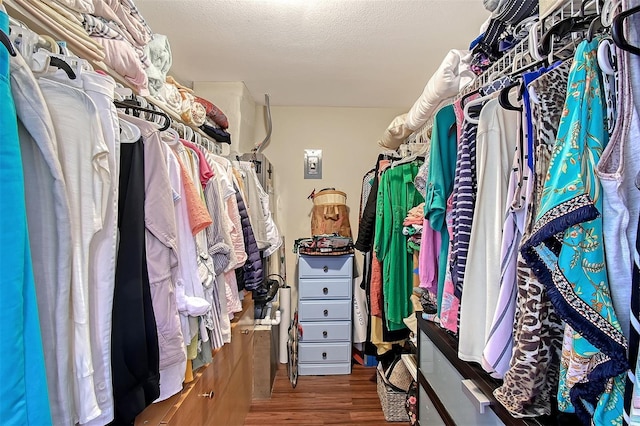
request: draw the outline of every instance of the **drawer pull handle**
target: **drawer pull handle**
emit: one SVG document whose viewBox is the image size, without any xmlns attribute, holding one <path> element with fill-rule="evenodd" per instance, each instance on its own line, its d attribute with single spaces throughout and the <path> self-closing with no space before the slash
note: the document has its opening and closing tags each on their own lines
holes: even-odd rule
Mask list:
<svg viewBox="0 0 640 426">
<path fill-rule="evenodd" d="M 322 358 L 325 359 L 327 358 L 327 353 L 325 352 L 322 353 Z"/>
<path fill-rule="evenodd" d="M 214 391 L 213 390 L 207 393 L 202 394 L 198 394 L 199 397 L 202 397 L 212 399 L 215 395 Z"/>
<path fill-rule="evenodd" d="M 328 294 L 328 289 L 329 288 L 325 287 L 323 289 L 323 294 L 326 295 Z"/>
<path fill-rule="evenodd" d="M 249 333 L 249 329 L 243 329 L 242 331 L 241 329 L 241 334 L 248 335 Z"/>
<path fill-rule="evenodd" d="M 325 265 L 323 268 L 323 270 L 326 274 L 327 273 L 329 269 L 328 266 Z"/>
<path fill-rule="evenodd" d="M 326 338 L 327 338 L 328 334 L 328 333 L 327 331 L 323 331 L 323 337 Z"/>
<path fill-rule="evenodd" d="M 472 380 L 468 379 L 461 380 L 462 389 L 463 393 L 468 397 L 477 409 L 479 413 L 484 414 L 487 408 L 491 405 L 491 401 L 477 386 Z"/>
<path fill-rule="evenodd" d="M 324 316 L 327 317 L 329 312 L 328 311 L 326 308 L 323 312 Z"/>
</svg>

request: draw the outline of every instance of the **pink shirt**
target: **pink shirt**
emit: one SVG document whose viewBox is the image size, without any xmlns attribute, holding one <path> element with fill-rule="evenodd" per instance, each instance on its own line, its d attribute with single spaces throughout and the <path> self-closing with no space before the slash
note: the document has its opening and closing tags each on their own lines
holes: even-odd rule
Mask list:
<svg viewBox="0 0 640 426">
<path fill-rule="evenodd" d="M 199 146 L 189 141 L 183 140 L 181 138 L 181 143 L 187 147 L 193 149 L 198 156 L 199 160 L 200 181 L 204 189 L 210 179 L 214 176 L 214 173 L 209 165 L 206 160 L 204 155 Z"/>
</svg>

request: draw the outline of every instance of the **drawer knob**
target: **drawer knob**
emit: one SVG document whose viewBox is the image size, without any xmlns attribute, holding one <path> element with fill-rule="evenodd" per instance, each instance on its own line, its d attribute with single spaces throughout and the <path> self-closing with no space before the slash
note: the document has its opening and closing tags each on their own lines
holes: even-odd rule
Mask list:
<svg viewBox="0 0 640 426">
<path fill-rule="evenodd" d="M 328 334 L 328 333 L 327 331 L 323 331 L 323 333 L 322 333 L 324 338 L 327 338 Z"/>
<path fill-rule="evenodd" d="M 323 289 L 323 294 L 326 295 L 328 294 L 328 289 L 329 288 L 325 287 Z"/>
<path fill-rule="evenodd" d="M 327 317 L 329 312 L 328 311 L 326 308 L 323 312 L 324 316 Z"/>
<path fill-rule="evenodd" d="M 197 395 L 200 397 L 202 397 L 211 399 L 213 398 L 215 394 L 213 390 L 207 393 L 199 394 Z"/>
<path fill-rule="evenodd" d="M 323 270 L 326 274 L 327 273 L 329 269 L 328 266 L 325 265 L 323 268 Z"/>
<path fill-rule="evenodd" d="M 327 353 L 325 352 L 322 353 L 322 358 L 325 359 L 327 358 Z"/>
<path fill-rule="evenodd" d="M 242 331 L 241 329 L 241 334 L 248 335 L 249 333 L 249 329 L 243 329 Z"/>
</svg>

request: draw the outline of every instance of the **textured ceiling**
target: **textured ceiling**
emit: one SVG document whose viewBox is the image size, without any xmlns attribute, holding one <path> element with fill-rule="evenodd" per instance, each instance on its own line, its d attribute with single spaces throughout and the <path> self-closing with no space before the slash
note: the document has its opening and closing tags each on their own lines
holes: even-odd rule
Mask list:
<svg viewBox="0 0 640 426">
<path fill-rule="evenodd" d="M 168 35 L 173 55 L 173 64 L 170 73 L 183 83 L 198 81 L 244 81 L 257 102 L 264 103 L 264 93 L 269 93 L 272 105 L 305 106 L 388 107 L 409 107 L 421 93 L 426 83 L 450 48 L 465 49 L 478 34 L 481 26 L 488 16 L 481 0 L 235 0 L 182 1 L 164 0 L 136 0 L 136 4 L 154 32 Z"/>
</svg>

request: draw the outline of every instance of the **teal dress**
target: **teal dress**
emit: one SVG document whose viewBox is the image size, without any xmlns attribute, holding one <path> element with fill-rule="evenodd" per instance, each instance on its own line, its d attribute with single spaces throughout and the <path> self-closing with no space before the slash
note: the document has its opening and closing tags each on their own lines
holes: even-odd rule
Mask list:
<svg viewBox="0 0 640 426">
<path fill-rule="evenodd" d="M 437 302 L 438 311 L 440 315 L 444 288 L 445 277 L 448 265 L 447 261 L 450 237 L 445 219 L 446 215 L 447 201 L 453 190 L 455 174 L 457 151 L 457 133 L 455 127 L 456 119 L 453 105 L 447 105 L 439 110 L 435 116 L 432 132 L 429 162 L 429 171 L 426 190 L 424 211 L 425 219 L 429 220 L 430 225 L 433 230 L 441 234 L 441 245 L 438 261 L 438 275 Z"/>
<path fill-rule="evenodd" d="M 27 228 L 23 173 L 19 144 L 16 114 L 9 82 L 9 56 L 5 47 L 0 44 L 0 182 L 1 187 L 0 208 L 2 215 L 0 222 L 0 257 L 2 276 L 0 280 L 0 310 L 2 317 L 0 324 L 0 378 L 0 425 L 28 425 L 43 426 L 51 424 L 44 360 Z M 8 16 L 0 9 L 0 30 L 8 34 Z"/>
<path fill-rule="evenodd" d="M 530 238 L 522 244 L 522 255 L 544 286 L 557 312 L 566 323 L 558 396 L 558 406 L 561 411 L 576 413 L 584 424 L 622 425 L 624 373 L 628 367 L 626 352 L 627 343 L 613 309 L 605 263 L 602 222 L 602 189 L 594 170 L 608 139 L 596 52 L 599 39 L 591 42 L 583 41 L 577 48 L 569 77 L 566 100 L 533 231 Z"/>
<path fill-rule="evenodd" d="M 413 258 L 407 247 L 407 239 L 403 232 L 403 222 L 409 210 L 425 200 L 412 183 L 422 163 L 415 161 L 390 167 L 384 171 L 381 177 L 378 189 L 374 249 L 383 266 L 382 272 L 384 309 L 388 330 L 393 331 L 405 329 L 403 319 L 408 317 L 412 314 L 413 308 L 410 299 L 413 288 Z"/>
</svg>

